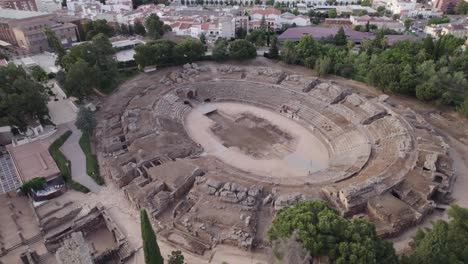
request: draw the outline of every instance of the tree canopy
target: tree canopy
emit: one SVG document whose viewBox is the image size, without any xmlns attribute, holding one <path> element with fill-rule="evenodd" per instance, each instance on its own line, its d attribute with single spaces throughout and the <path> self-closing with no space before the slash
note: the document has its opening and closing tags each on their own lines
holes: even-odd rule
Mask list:
<svg viewBox="0 0 468 264">
<path fill-rule="evenodd" d="M 160 38 L 164 35 L 166 28 L 165 26 L 164 28 L 164 24 L 156 14 L 151 14 L 150 16 L 145 19 L 145 25 L 147 30 L 146 35 L 151 38 L 156 40 Z"/>
<path fill-rule="evenodd" d="M 118 82 L 117 64 L 113 56 L 115 51 L 106 35 L 102 34 L 97 34 L 91 41 L 73 46 L 67 54 L 62 58 L 62 63 L 67 73 L 68 86 L 65 84 L 65 90 L 72 94 L 81 98 L 89 94 L 92 90 L 92 88 L 98 88 L 102 91 L 106 92 L 114 88 Z M 70 74 L 73 68 L 73 75 Z M 81 60 L 82 60 L 78 65 L 77 62 Z M 75 89 L 79 89 L 76 91 L 72 91 Z"/>
<path fill-rule="evenodd" d="M 327 257 L 334 263 L 359 263 L 374 264 L 398 263 L 398 259 L 391 244 L 383 240 L 377 236 L 374 225 L 364 220 L 358 219 L 348 220 L 340 216 L 323 201 L 317 200 L 300 202 L 292 207 L 282 209 L 278 211 L 268 232 L 268 238 L 270 242 L 291 236 L 295 232 L 297 232 L 298 238 L 302 244 L 310 253 L 312 257 Z"/>
<path fill-rule="evenodd" d="M 163 258 L 161 255 L 159 247 L 156 239 L 156 235 L 152 227 L 146 211 L 145 209 L 141 209 L 140 213 L 141 231 L 142 236 L 145 264 L 163 264 L 164 262 Z"/>
<path fill-rule="evenodd" d="M 238 39 L 240 40 L 235 40 L 230 43 L 229 51 L 230 53 L 230 57 L 234 59 L 240 60 L 245 59 L 251 59 L 256 57 L 256 50 L 255 46 L 248 41 L 243 39 Z"/>
<path fill-rule="evenodd" d="M 451 35 L 444 35 L 436 40 L 429 36 L 418 42 L 408 40 L 396 42 L 390 47 L 384 31 L 377 31 L 373 40 L 364 40 L 358 54 L 350 50 L 351 46 L 344 41 L 344 32 L 341 28 L 333 38 L 316 40 L 309 36 L 303 36 L 299 42 L 285 41 L 282 46 L 281 59 L 285 62 L 291 64 L 299 64 L 316 70 L 321 75 L 329 73 L 365 82 L 385 92 L 396 93 L 414 96 L 421 101 L 436 101 L 442 104 L 454 106 L 462 109 L 461 105 L 468 94 L 468 50 L 460 48 L 464 40 Z"/>
<path fill-rule="evenodd" d="M 21 131 L 25 131 L 29 122 L 37 120 L 42 121 L 44 117 L 48 115 L 48 107 L 47 109 L 48 96 L 45 87 L 29 76 L 27 74 L 22 67 L 18 67 L 13 64 L 9 64 L 4 67 L 0 67 L 0 123 L 18 128 Z"/>
<path fill-rule="evenodd" d="M 135 48 L 135 53 L 134 58 L 137 65 L 141 65 L 143 67 L 151 65 L 156 65 L 163 66 L 174 65 L 175 60 L 174 53 L 174 48 L 176 44 L 174 42 L 167 40 L 158 40 L 150 42 L 143 45 L 140 45 Z"/>
<path fill-rule="evenodd" d="M 168 264 L 188 264 L 185 261 L 185 259 L 181 251 L 180 250 L 176 250 L 171 252 L 171 255 L 168 256 Z"/>
<path fill-rule="evenodd" d="M 205 50 L 203 45 L 201 41 L 194 39 L 188 38 L 183 41 L 177 44 L 174 48 L 174 54 L 176 54 L 178 59 L 179 63 L 183 64 L 184 63 L 191 63 L 198 60 L 205 54 Z"/>
<path fill-rule="evenodd" d="M 50 27 L 45 27 L 43 31 L 47 39 L 50 48 L 56 52 L 57 54 L 57 59 L 54 64 L 62 66 L 61 63 L 63 56 L 65 56 L 66 52 L 58 38 L 56 36 L 54 31 L 52 31 Z"/>
<path fill-rule="evenodd" d="M 402 262 L 404 264 L 437 264 L 441 263 L 454 264 L 468 263 L 468 209 L 453 204 L 448 211 L 450 221 L 448 222 L 440 220 L 434 223 L 431 229 L 419 229 L 411 244 L 412 250 L 409 256 L 403 257 Z"/>
<path fill-rule="evenodd" d="M 212 58 L 216 61 L 223 61 L 227 59 L 228 59 L 229 55 L 228 50 L 228 43 L 225 39 L 221 38 L 220 38 L 216 40 L 216 41 L 212 51 Z"/>
<path fill-rule="evenodd" d="M 96 125 L 96 121 L 94 115 L 92 111 L 85 107 L 80 107 L 77 116 L 75 123 L 76 127 L 82 131 L 83 133 L 87 133 L 88 135 L 92 135 L 93 132 Z"/>
<path fill-rule="evenodd" d="M 84 27 L 84 31 L 86 40 L 90 40 L 92 39 L 99 34 L 103 34 L 108 37 L 112 37 L 114 33 L 114 28 L 108 25 L 106 20 L 104 19 L 98 19 L 96 20 L 90 20 L 85 23 Z"/>
</svg>

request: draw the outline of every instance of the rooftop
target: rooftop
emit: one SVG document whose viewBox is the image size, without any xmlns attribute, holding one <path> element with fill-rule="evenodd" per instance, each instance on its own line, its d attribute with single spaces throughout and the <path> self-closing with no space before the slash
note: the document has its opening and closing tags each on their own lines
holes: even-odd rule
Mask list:
<svg viewBox="0 0 468 264">
<path fill-rule="evenodd" d="M 45 12 L 31 11 L 18 10 L 8 9 L 0 9 L 0 18 L 14 19 L 19 20 L 17 19 L 22 19 L 35 17 L 42 16 L 50 14 L 50 13 Z"/>
<path fill-rule="evenodd" d="M 338 32 L 339 28 L 334 28 L 315 26 L 308 26 L 304 27 L 297 27 L 289 28 L 278 37 L 279 41 L 291 40 L 295 41 L 299 41 L 303 36 L 307 35 L 311 35 L 316 40 L 330 36 L 334 36 Z M 354 42 L 360 42 L 365 38 L 369 39 L 373 38 L 373 34 L 366 32 L 361 32 L 346 28 L 344 28 L 345 33 L 348 39 Z"/>
</svg>

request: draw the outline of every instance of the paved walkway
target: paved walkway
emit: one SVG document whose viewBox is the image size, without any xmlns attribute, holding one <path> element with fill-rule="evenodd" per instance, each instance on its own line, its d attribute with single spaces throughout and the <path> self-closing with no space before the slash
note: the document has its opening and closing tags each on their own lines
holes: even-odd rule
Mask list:
<svg viewBox="0 0 468 264">
<path fill-rule="evenodd" d="M 86 161 L 85 156 L 79 144 L 79 140 L 82 134 L 80 130 L 71 122 L 66 124 L 66 125 L 73 133 L 63 145 L 60 149 L 63 153 L 71 162 L 71 169 L 72 167 L 71 175 L 73 180 L 87 187 L 91 191 L 95 193 L 99 192 L 102 187 L 97 184 L 91 177 L 87 175 L 86 170 Z"/>
</svg>

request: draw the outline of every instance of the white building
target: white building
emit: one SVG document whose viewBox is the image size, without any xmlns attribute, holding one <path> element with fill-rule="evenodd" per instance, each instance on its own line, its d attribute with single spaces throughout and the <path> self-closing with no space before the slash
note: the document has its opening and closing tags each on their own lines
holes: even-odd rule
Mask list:
<svg viewBox="0 0 468 264">
<path fill-rule="evenodd" d="M 325 0 L 275 0 L 275 3 L 279 3 L 285 5 L 298 5 L 302 3 L 309 7 L 316 6 L 324 6 L 329 5 L 327 1 Z M 336 0 L 337 5 L 350 5 L 355 4 L 359 1 L 357 0 Z"/>
<path fill-rule="evenodd" d="M 373 17 L 366 15 L 364 16 L 350 16 L 350 20 L 352 24 L 356 26 L 357 25 L 365 26 L 368 24 L 376 25 L 378 29 L 389 29 L 401 32 L 405 30 L 405 26 L 399 21 L 386 17 Z"/>
<path fill-rule="evenodd" d="M 278 24 L 282 26 L 283 25 L 290 25 L 294 24 L 298 26 L 309 26 L 311 25 L 310 18 L 307 16 L 299 15 L 297 16 L 291 13 L 290 13 L 287 12 L 280 15 L 277 21 Z"/>
<path fill-rule="evenodd" d="M 388 0 L 386 4 L 386 10 L 389 10 L 392 14 L 396 14 L 399 15 L 403 12 L 412 11 L 410 10 L 415 10 L 416 8 L 417 3 L 416 0 L 403 1 L 401 0 Z"/>
<path fill-rule="evenodd" d="M 402 11 L 400 15 L 401 20 L 402 19 L 407 18 L 414 18 L 418 17 L 427 18 L 425 19 L 432 17 L 439 17 L 443 16 L 443 12 L 440 9 L 431 7 L 432 6 L 423 6 L 425 5 L 418 4 L 415 9 Z"/>
</svg>

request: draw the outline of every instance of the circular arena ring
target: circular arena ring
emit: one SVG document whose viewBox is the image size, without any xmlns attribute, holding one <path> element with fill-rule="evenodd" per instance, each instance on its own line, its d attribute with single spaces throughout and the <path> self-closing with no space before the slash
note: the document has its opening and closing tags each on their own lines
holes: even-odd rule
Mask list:
<svg viewBox="0 0 468 264">
<path fill-rule="evenodd" d="M 295 74 L 280 68 L 223 65 L 206 63 L 201 65 L 193 64 L 141 76 L 150 83 L 136 86 L 110 96 L 122 98 L 102 109 L 96 135 L 102 138 L 99 147 L 103 154 L 100 160 L 108 175 L 126 194 L 129 200 L 138 208 L 145 207 L 156 218 L 165 223 L 163 237 L 189 250 L 201 254 L 219 242 L 250 248 L 256 245 L 254 237 L 262 237 L 263 226 L 274 214 L 259 213 L 263 207 L 272 207 L 276 210 L 304 199 L 324 199 L 345 216 L 360 215 L 376 223 L 380 234 L 386 236 L 396 235 L 405 228 L 418 223 L 438 205 L 447 195 L 454 177 L 447 144 L 422 117 L 409 109 L 403 109 L 387 104 L 385 95 L 373 98 L 364 97 L 345 87 L 314 77 Z"/>
</svg>

